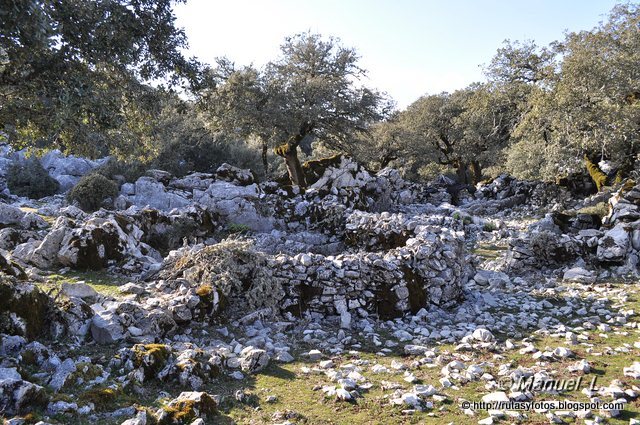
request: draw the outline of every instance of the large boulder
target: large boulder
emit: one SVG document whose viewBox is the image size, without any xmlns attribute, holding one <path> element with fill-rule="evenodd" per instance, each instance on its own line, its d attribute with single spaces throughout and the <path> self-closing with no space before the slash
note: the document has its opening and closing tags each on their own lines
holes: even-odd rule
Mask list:
<svg viewBox="0 0 640 425">
<path fill-rule="evenodd" d="M 112 344 L 125 338 L 124 329 L 117 314 L 112 311 L 104 310 L 106 311 L 100 311 L 93 316 L 90 327 L 91 333 L 94 340 L 99 344 Z"/>
<path fill-rule="evenodd" d="M 0 202 L 0 227 L 10 226 L 14 226 L 26 229 L 39 229 L 47 227 L 49 225 L 39 216 L 31 212 L 23 212 L 20 208 Z"/>
<path fill-rule="evenodd" d="M 626 259 L 630 244 L 630 240 L 629 233 L 623 223 L 619 223 L 613 228 L 605 233 L 605 235 L 598 241 L 597 256 L 599 261 L 611 263 L 622 263 Z"/>
<path fill-rule="evenodd" d="M 157 413 L 159 424 L 174 424 L 178 425 L 191 423 L 194 419 L 199 418 L 207 420 L 211 423 L 215 423 L 213 419 L 217 412 L 217 405 L 212 396 L 205 392 L 182 392 L 178 397 L 170 401 L 166 407 L 159 409 Z"/>
<path fill-rule="evenodd" d="M 249 346 L 244 348 L 240 354 L 240 365 L 242 370 L 247 373 L 255 373 L 259 372 L 268 366 L 270 359 L 269 355 L 267 354 L 265 350 L 259 349 L 252 346 Z"/>
<path fill-rule="evenodd" d="M 135 182 L 134 195 L 132 202 L 135 205 L 142 207 L 147 206 L 161 210 L 169 210 L 176 208 L 187 206 L 190 202 L 184 197 L 172 192 L 168 192 L 164 184 L 149 176 L 142 176 Z"/>
<path fill-rule="evenodd" d="M 66 156 L 58 149 L 49 152 L 40 159 L 40 162 L 43 167 L 53 178 L 57 180 L 60 185 L 60 191 L 65 192 L 69 190 L 79 182 L 80 178 L 97 167 L 105 163 L 108 158 L 104 158 L 98 161 L 94 161 L 84 158 L 77 157 L 72 155 Z"/>
<path fill-rule="evenodd" d="M 20 209 L 11 205 L 0 202 L 0 225 L 20 225 L 22 222 L 26 213 Z"/>
<path fill-rule="evenodd" d="M 563 275 L 564 280 L 576 282 L 580 283 L 591 284 L 595 283 L 597 277 L 595 272 L 587 270 L 582 267 L 574 267 L 565 271 Z"/>
<path fill-rule="evenodd" d="M 78 269 L 98 270 L 106 267 L 112 262 L 117 262 L 129 257 L 143 257 L 136 239 L 126 234 L 114 216 L 105 218 L 94 216 L 88 220 L 80 227 L 66 232 L 61 242 L 57 258 L 60 264 Z"/>
<path fill-rule="evenodd" d="M 18 264 L 8 259 L 3 255 L 0 250 L 0 272 L 4 273 L 17 278 L 22 279 L 27 278 L 23 268 Z"/>
<path fill-rule="evenodd" d="M 270 230 L 273 226 L 273 219 L 259 213 L 259 203 L 260 193 L 259 188 L 256 184 L 252 184 L 241 186 L 224 181 L 214 181 L 204 192 L 194 191 L 194 197 L 195 201 L 205 206 L 230 222 L 245 225 L 254 230 L 263 231 Z"/>
<path fill-rule="evenodd" d="M 43 387 L 21 379 L 20 376 L 15 369 L 8 369 L 11 373 L 6 373 L 7 369 L 0 367 L 0 414 L 10 417 L 14 415 L 25 414 L 41 406 L 47 405 L 47 397 Z"/>
<path fill-rule="evenodd" d="M 254 174 L 251 170 L 247 169 L 242 169 L 233 166 L 227 163 L 223 163 L 216 171 L 216 176 L 218 179 L 236 184 L 236 185 L 245 186 L 255 183 L 256 179 Z"/>
<path fill-rule="evenodd" d="M 75 223 L 66 217 L 58 217 L 52 229 L 38 245 L 35 249 L 27 253 L 23 260 L 31 263 L 42 269 L 48 269 L 58 264 L 58 255 L 60 251 L 63 240 Z"/>
</svg>

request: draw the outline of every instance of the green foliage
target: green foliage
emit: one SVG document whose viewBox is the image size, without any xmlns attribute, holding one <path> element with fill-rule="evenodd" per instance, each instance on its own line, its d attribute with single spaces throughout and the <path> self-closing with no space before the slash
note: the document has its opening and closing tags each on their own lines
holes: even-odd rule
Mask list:
<svg viewBox="0 0 640 425">
<path fill-rule="evenodd" d="M 488 232 L 492 232 L 498 229 L 494 222 L 488 221 L 486 221 L 483 226 L 483 231 Z"/>
<path fill-rule="evenodd" d="M 110 180 L 116 181 L 122 179 L 126 182 L 135 182 L 138 178 L 142 176 L 149 167 L 144 162 L 137 160 L 120 160 L 112 157 L 107 163 L 97 168 L 93 172 L 101 175 Z"/>
<path fill-rule="evenodd" d="M 243 224 L 235 223 L 230 223 L 227 227 L 227 231 L 231 234 L 244 234 L 250 231 L 251 230 L 249 226 Z"/>
<path fill-rule="evenodd" d="M 118 194 L 118 185 L 113 181 L 108 179 L 102 175 L 97 173 L 85 175 L 72 190 L 68 193 L 67 198 L 70 202 L 77 202 L 80 207 L 86 211 L 95 211 L 104 205 L 106 200 L 115 198 Z"/>
<path fill-rule="evenodd" d="M 520 88 L 503 84 L 475 84 L 455 92 L 424 96 L 390 119 L 373 127 L 370 140 L 365 140 L 362 148 L 355 148 L 354 156 L 370 162 L 378 162 L 381 168 L 395 159 L 407 177 L 434 176 L 446 170 L 454 169 L 460 183 L 476 183 L 482 179 L 483 169 L 503 164 L 503 151 L 509 143 L 513 127 L 519 116 L 523 95 Z"/>
<path fill-rule="evenodd" d="M 527 169 L 535 177 L 564 174 L 583 169 L 582 156 L 585 151 L 594 159 L 597 155 L 631 171 L 640 151 L 639 137 L 640 131 L 640 102 L 637 97 L 640 80 L 637 64 L 640 60 L 640 36 L 637 29 L 640 24 L 640 6 L 628 3 L 616 6 L 611 12 L 608 21 L 589 31 L 567 34 L 564 41 L 551 46 L 556 57 L 552 70 L 535 87 L 528 101 L 528 107 L 514 133 L 521 151 L 538 153 L 542 167 L 535 167 L 535 163 L 527 164 L 519 162 L 516 154 L 511 155 L 509 169 Z"/>
<path fill-rule="evenodd" d="M 608 20 L 592 30 L 567 34 L 564 40 L 540 48 L 532 42 L 505 42 L 485 69 L 489 82 L 481 84 L 473 84 L 463 90 L 424 96 L 386 121 L 375 125 L 369 135 L 351 149 L 354 156 L 380 168 L 391 162 L 400 167 L 406 176 L 414 178 L 422 174 L 433 175 L 437 167 L 454 168 L 459 182 L 474 183 L 482 179 L 490 169 L 492 175 L 505 170 L 519 178 L 553 181 L 557 175 L 565 175 L 584 170 L 583 154 L 609 161 L 619 172 L 618 182 L 637 170 L 640 150 L 640 73 L 637 65 L 640 61 L 640 5 L 628 3 L 616 6 L 611 12 Z"/>
<path fill-rule="evenodd" d="M 467 225 L 472 223 L 472 218 L 469 216 L 465 214 L 461 214 L 458 212 L 456 212 L 451 216 L 456 220 L 462 221 L 464 225 Z"/>
<path fill-rule="evenodd" d="M 42 166 L 37 158 L 32 157 L 22 163 L 15 163 L 9 168 L 7 176 L 7 186 L 12 194 L 37 199 L 55 194 L 59 188 L 59 183 L 49 175 L 47 171 Z"/>
<path fill-rule="evenodd" d="M 354 49 L 343 47 L 336 38 L 323 39 L 319 34 L 303 33 L 286 39 L 281 48 L 281 56 L 259 70 L 251 66 L 236 68 L 227 60 L 219 61 L 217 72 L 219 83 L 204 95 L 201 101 L 215 128 L 237 139 L 244 139 L 251 136 L 260 140 L 262 147 L 263 167 L 268 168 L 266 153 L 271 147 L 287 142 L 294 153 L 299 145 L 305 152 L 310 153 L 312 141 L 317 141 L 335 149 L 340 149 L 352 143 L 358 133 L 385 116 L 389 106 L 382 94 L 354 83 L 365 75 L 365 71 L 358 66 L 358 57 Z"/>
<path fill-rule="evenodd" d="M 145 0 L 132 2 L 124 0 L 99 1 L 49 0 L 9 0 L 1 9 L 0 40 L 0 120 L 13 146 L 54 147 L 88 156 L 100 156 L 110 153 L 118 155 L 142 155 L 149 150 L 150 126 L 165 91 L 145 85 L 149 81 L 162 81 L 172 86 L 184 84 L 197 89 L 202 83 L 201 65 L 194 60 L 185 58 L 180 51 L 187 46 L 185 33 L 176 27 L 171 0 Z"/>
<path fill-rule="evenodd" d="M 246 142 L 240 141 L 231 141 L 219 135 L 211 135 L 206 129 L 202 129 L 203 137 L 196 138 L 197 133 L 192 133 L 192 137 L 182 140 L 175 140 L 163 147 L 156 158 L 151 163 L 152 167 L 168 171 L 177 176 L 183 176 L 191 172 L 200 172 L 213 173 L 221 164 L 226 162 L 237 167 L 255 169 L 259 174 L 262 170 L 260 153 L 258 149 Z"/>
</svg>

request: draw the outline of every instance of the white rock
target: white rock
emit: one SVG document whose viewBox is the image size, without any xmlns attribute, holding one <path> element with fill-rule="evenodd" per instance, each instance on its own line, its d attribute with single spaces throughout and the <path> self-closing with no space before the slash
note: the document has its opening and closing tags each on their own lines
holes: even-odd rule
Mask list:
<svg viewBox="0 0 640 425">
<path fill-rule="evenodd" d="M 338 400 L 344 401 L 348 401 L 352 399 L 352 394 L 351 396 L 350 392 L 343 388 L 337 388 L 335 392 L 337 401 Z"/>
<path fill-rule="evenodd" d="M 472 335 L 475 340 L 483 342 L 490 342 L 494 340 L 494 336 L 493 335 L 489 330 L 481 328 L 476 328 L 478 329 L 475 329 Z"/>
<path fill-rule="evenodd" d="M 596 281 L 596 274 L 592 271 L 587 270 L 581 267 L 574 267 L 564 272 L 563 278 L 564 280 L 576 282 L 580 283 L 591 284 Z"/>
<path fill-rule="evenodd" d="M 310 361 L 318 361 L 323 357 L 322 352 L 316 349 L 312 349 L 314 350 L 310 350 L 307 355 Z"/>
<path fill-rule="evenodd" d="M 496 402 L 509 402 L 510 400 L 506 393 L 504 392 L 492 392 L 494 393 L 487 394 L 482 397 L 482 401 L 487 403 Z"/>
<path fill-rule="evenodd" d="M 62 291 L 66 296 L 71 297 L 75 297 L 83 299 L 90 298 L 95 298 L 98 294 L 95 289 L 88 285 L 83 283 L 62 283 Z"/>
</svg>

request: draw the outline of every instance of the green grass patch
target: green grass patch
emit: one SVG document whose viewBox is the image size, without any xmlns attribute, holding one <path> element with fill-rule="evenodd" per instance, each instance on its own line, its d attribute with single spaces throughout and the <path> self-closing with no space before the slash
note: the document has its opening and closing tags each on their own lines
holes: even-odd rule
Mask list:
<svg viewBox="0 0 640 425">
<path fill-rule="evenodd" d="M 123 297 L 117 288 L 125 283 L 125 279 L 111 274 L 105 271 L 70 271 L 63 274 L 52 274 L 46 277 L 48 281 L 43 285 L 46 287 L 59 289 L 63 283 L 69 283 L 73 284 L 80 283 L 85 283 L 93 288 L 99 293 L 107 296 L 118 297 Z"/>
</svg>

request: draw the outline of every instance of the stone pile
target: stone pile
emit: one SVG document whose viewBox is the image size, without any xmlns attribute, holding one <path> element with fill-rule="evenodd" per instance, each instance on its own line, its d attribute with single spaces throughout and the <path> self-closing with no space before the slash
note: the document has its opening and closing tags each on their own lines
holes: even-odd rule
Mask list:
<svg viewBox="0 0 640 425">
<path fill-rule="evenodd" d="M 437 199 L 438 189 L 419 185 L 402 179 L 397 170 L 386 168 L 374 174 L 368 171 L 361 165 L 347 156 L 338 155 L 326 164 L 316 181 L 302 194 L 294 195 L 279 186 L 265 185 L 264 189 L 269 195 L 266 200 L 270 208 L 279 219 L 282 226 L 291 231 L 316 230 L 334 234 L 343 232 L 344 217 L 355 210 L 370 212 L 396 212 L 406 205 L 429 202 L 431 198 Z"/>
<path fill-rule="evenodd" d="M 380 251 L 403 246 L 409 238 L 421 232 L 425 226 L 434 226 L 445 227 L 462 233 L 465 229 L 463 221 L 451 215 L 434 214 L 424 215 L 426 214 L 413 215 L 409 214 L 384 212 L 380 213 L 371 213 L 360 211 L 354 211 L 346 217 L 346 222 L 344 230 L 344 238 L 347 245 L 351 247 L 361 248 L 370 251 Z"/>
<path fill-rule="evenodd" d="M 504 174 L 499 176 L 488 184 L 479 184 L 474 196 L 476 200 L 468 202 L 465 206 L 469 213 L 477 215 L 491 215 L 518 212 L 536 212 L 542 210 L 555 210 L 569 207 L 575 202 L 570 192 L 563 187 L 550 183 L 535 181 L 521 181 Z"/>
<path fill-rule="evenodd" d="M 613 264 L 626 264 L 637 272 L 640 261 L 640 185 L 633 186 L 633 182 L 626 182 L 609 200 L 609 214 L 604 220 L 604 224 L 608 229 L 598 243 L 597 257 L 601 262 Z"/>
<path fill-rule="evenodd" d="M 199 173 L 190 174 L 182 178 L 176 178 L 166 172 L 155 170 L 140 178 L 134 183 L 126 183 L 122 185 L 120 195 L 116 200 L 116 205 L 120 208 L 126 208 L 132 205 L 142 208 L 148 207 L 162 211 L 169 211 L 175 208 L 183 208 L 189 206 L 199 206 L 209 210 L 229 222 L 245 225 L 253 230 L 260 231 L 271 230 L 274 226 L 274 221 L 269 211 L 263 211 L 262 194 L 261 190 L 250 171 L 238 169 L 227 164 L 222 164 L 215 174 Z"/>
<path fill-rule="evenodd" d="M 429 304 L 446 305 L 457 299 L 467 275 L 463 234 L 443 227 L 422 225 L 412 228 L 413 234 L 391 249 L 380 249 L 376 252 L 345 253 L 333 256 L 312 253 L 269 255 L 257 253 L 245 242 L 227 242 L 193 252 L 188 251 L 170 263 L 159 275 L 166 284 L 189 282 L 192 289 L 207 288 L 214 294 L 219 294 L 220 300 L 214 302 L 213 310 L 217 311 L 219 304 L 242 305 L 250 309 L 273 308 L 299 315 L 307 311 L 313 314 L 341 316 L 346 325 L 353 314 L 363 317 L 373 313 L 383 317 L 396 317 L 410 311 L 414 312 Z M 226 273 L 220 278 L 221 270 L 233 270 Z"/>
</svg>

